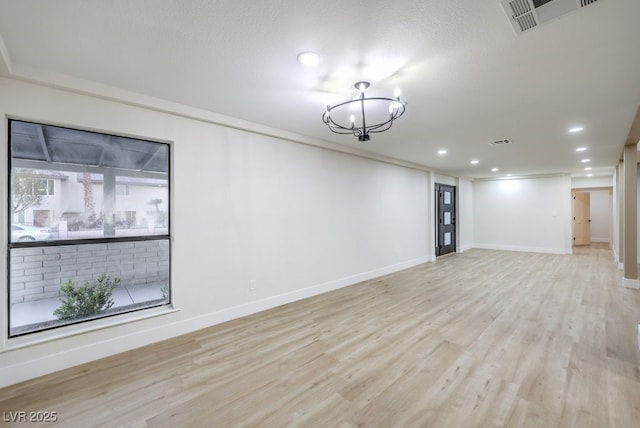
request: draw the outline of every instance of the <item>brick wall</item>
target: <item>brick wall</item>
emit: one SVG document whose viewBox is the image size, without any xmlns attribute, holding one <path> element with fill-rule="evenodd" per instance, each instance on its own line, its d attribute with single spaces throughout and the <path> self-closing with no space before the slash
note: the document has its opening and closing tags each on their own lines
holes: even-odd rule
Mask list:
<svg viewBox="0 0 640 428">
<path fill-rule="evenodd" d="M 69 245 L 50 247 L 33 247 L 12 249 L 10 255 L 10 303 L 18 303 L 60 297 L 60 286 L 71 278 L 77 286 L 87 281 L 91 282 L 103 273 L 120 278 L 122 286 L 155 283 L 168 283 L 169 271 L 169 241 L 165 240 Z"/>
</svg>

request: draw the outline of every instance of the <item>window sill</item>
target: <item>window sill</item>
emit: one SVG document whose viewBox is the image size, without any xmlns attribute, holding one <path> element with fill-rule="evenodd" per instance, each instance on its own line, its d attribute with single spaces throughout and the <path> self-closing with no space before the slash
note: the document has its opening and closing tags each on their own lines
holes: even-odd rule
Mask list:
<svg viewBox="0 0 640 428">
<path fill-rule="evenodd" d="M 4 349 L 0 350 L 0 353 L 41 344 L 58 340 L 65 338 L 110 328 L 139 321 L 175 313 L 181 310 L 170 306 L 164 306 L 162 307 L 152 308 L 94 320 L 62 327 L 54 329 L 11 338 L 6 337 Z"/>
</svg>

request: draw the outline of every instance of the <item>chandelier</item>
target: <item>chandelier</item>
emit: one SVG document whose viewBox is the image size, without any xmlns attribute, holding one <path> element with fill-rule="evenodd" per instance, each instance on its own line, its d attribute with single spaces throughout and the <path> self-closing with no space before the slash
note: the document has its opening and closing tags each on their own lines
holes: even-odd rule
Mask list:
<svg viewBox="0 0 640 428">
<path fill-rule="evenodd" d="M 365 90 L 370 86 L 370 82 L 360 81 L 353 85 L 360 91 L 360 95 L 357 99 L 349 100 L 333 106 L 328 105 L 326 111 L 322 114 L 322 119 L 332 132 L 340 134 L 352 134 L 358 137 L 358 141 L 369 141 L 371 133 L 383 132 L 391 128 L 393 122 L 405 112 L 405 103 L 400 101 L 400 92 L 397 88 L 394 92 L 394 98 L 378 97 L 365 97 Z M 365 106 L 368 111 L 369 117 L 365 118 Z"/>
</svg>

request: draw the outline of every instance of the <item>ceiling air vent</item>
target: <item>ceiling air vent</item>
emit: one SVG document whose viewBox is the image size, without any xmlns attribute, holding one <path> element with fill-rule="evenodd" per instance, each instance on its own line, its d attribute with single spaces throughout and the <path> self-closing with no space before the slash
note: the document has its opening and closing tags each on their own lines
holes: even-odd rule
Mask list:
<svg viewBox="0 0 640 428">
<path fill-rule="evenodd" d="M 560 17 L 571 12 L 592 4 L 599 0 L 501 0 L 501 4 L 516 33 L 520 34 L 534 28 L 543 23 Z"/>
<path fill-rule="evenodd" d="M 500 145 L 511 144 L 512 142 L 512 140 L 508 139 L 504 139 L 500 140 L 497 140 L 489 143 L 489 145 L 493 146 Z"/>
</svg>

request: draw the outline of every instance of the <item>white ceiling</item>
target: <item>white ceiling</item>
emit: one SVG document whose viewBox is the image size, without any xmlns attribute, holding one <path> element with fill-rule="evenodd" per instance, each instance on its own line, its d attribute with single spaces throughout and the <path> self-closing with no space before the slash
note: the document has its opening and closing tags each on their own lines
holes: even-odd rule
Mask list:
<svg viewBox="0 0 640 428">
<path fill-rule="evenodd" d="M 0 0 L 0 74 L 21 78 L 37 69 L 39 76 L 60 75 L 100 83 L 411 162 L 456 175 L 476 178 L 497 176 L 566 173 L 584 177 L 582 158 L 589 157 L 594 174 L 610 174 L 616 165 L 640 101 L 640 0 L 603 0 L 517 36 L 498 0 L 403 0 L 391 1 L 288 0 L 108 0 Z M 401 87 L 407 111 L 388 132 L 372 135 L 370 142 L 361 143 L 353 136 L 332 134 L 320 120 L 326 106 L 358 95 L 352 85 L 360 79 L 372 82 L 368 95 L 391 96 L 394 87 Z M 298 53 L 309 50 L 320 53 L 322 62 L 315 68 L 307 68 L 295 61 Z M 514 141 L 510 146 L 492 147 L 488 143 L 505 137 Z M 567 129 L 578 124 L 585 128 L 581 134 L 568 134 Z M 584 155 L 574 152 L 579 145 L 589 148 Z M 436 155 L 439 148 L 449 151 L 445 156 Z M 478 166 L 469 165 L 473 158 L 480 160 Z"/>
</svg>

